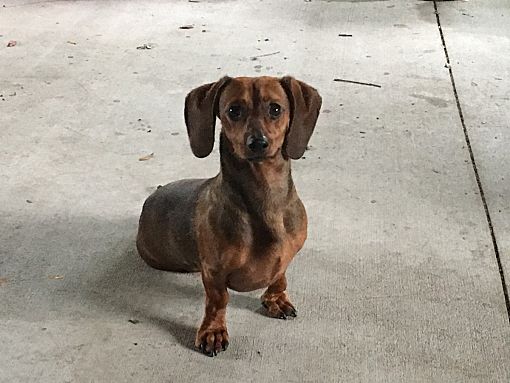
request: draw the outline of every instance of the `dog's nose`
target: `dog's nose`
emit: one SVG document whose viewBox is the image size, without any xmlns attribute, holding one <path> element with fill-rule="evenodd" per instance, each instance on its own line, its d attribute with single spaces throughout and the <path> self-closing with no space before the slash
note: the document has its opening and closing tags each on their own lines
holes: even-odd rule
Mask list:
<svg viewBox="0 0 510 383">
<path fill-rule="evenodd" d="M 253 153 L 260 154 L 262 153 L 268 148 L 269 144 L 267 138 L 264 136 L 258 136 L 260 137 L 250 135 L 247 139 L 246 143 L 248 147 Z"/>
</svg>

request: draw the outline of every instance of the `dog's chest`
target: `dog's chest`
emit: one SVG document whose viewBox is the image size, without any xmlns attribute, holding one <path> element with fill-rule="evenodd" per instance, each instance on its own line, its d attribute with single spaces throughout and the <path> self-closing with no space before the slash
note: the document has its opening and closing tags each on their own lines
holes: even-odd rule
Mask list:
<svg viewBox="0 0 510 383">
<path fill-rule="evenodd" d="M 301 227 L 297 228 L 291 232 L 287 232 L 283 221 L 283 217 L 280 217 L 280 225 L 272 227 L 277 230 L 272 231 L 257 230 L 260 228 L 251 228 L 250 240 L 242 246 L 237 261 L 236 267 L 228 274 L 228 287 L 237 291 L 250 291 L 266 287 L 273 283 L 284 274 L 289 264 L 299 250 L 303 245 L 306 237 L 306 222 L 300 222 Z"/>
<path fill-rule="evenodd" d="M 284 250 L 284 246 L 275 246 L 272 251 L 264 254 L 255 255 L 251 254 L 243 254 L 244 262 L 237 268 L 230 272 L 227 279 L 229 288 L 238 291 L 250 291 L 269 286 L 283 274 L 295 254 Z"/>
</svg>

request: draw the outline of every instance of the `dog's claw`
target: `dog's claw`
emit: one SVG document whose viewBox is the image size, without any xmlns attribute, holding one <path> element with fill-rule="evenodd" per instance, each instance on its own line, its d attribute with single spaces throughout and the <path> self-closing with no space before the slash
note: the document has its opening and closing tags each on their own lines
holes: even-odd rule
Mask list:
<svg viewBox="0 0 510 383">
<path fill-rule="evenodd" d="M 216 355 L 214 351 L 214 350 L 207 351 L 207 347 L 206 343 L 201 343 L 199 347 L 200 351 L 205 355 L 212 357 Z"/>
<path fill-rule="evenodd" d="M 268 316 L 279 319 L 285 320 L 291 317 L 293 318 L 297 316 L 297 311 L 289 300 L 287 295 L 284 292 L 281 296 L 274 300 L 265 300 L 263 295 L 262 302 L 262 306 L 266 308 Z"/>
<path fill-rule="evenodd" d="M 291 307 L 287 307 L 283 310 L 286 315 L 291 317 L 295 317 L 297 316 L 297 312 L 295 308 L 293 306 Z"/>
<path fill-rule="evenodd" d="M 222 350 L 225 351 L 228 346 L 228 334 L 226 329 L 222 329 L 218 330 L 207 330 L 199 333 L 200 335 L 197 334 L 197 339 L 195 344 L 202 354 L 212 357 L 217 356 Z"/>
</svg>

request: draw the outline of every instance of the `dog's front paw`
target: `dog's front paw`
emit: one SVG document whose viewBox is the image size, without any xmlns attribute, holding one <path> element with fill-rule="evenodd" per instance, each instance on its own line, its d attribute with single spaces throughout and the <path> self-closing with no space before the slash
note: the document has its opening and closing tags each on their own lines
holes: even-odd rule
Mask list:
<svg viewBox="0 0 510 383">
<path fill-rule="evenodd" d="M 218 327 L 211 327 L 203 329 L 201 328 L 198 330 L 195 342 L 195 346 L 203 353 L 211 357 L 215 356 L 221 351 L 225 351 L 229 344 L 229 338 L 227 330 L 223 325 Z"/>
<path fill-rule="evenodd" d="M 279 294 L 265 294 L 261 297 L 262 305 L 267 309 L 267 314 L 271 317 L 281 319 L 286 319 L 290 316 L 291 317 L 297 317 L 297 311 L 290 301 L 286 292 L 283 292 Z"/>
</svg>

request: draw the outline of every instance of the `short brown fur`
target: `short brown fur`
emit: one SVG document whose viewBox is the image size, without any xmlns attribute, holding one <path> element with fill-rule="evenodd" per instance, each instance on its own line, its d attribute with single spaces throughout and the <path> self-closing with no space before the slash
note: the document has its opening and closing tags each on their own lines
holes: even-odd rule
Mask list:
<svg viewBox="0 0 510 383">
<path fill-rule="evenodd" d="M 296 192 L 291 175 L 290 158 L 301 158 L 315 126 L 321 104 L 321 98 L 315 89 L 291 77 L 225 78 L 215 83 L 207 84 L 193 90 L 186 98 L 185 117 L 193 153 L 199 157 L 206 157 L 213 148 L 215 118 L 220 118 L 222 125 L 220 140 L 221 169 L 216 178 L 178 181 L 160 188 L 146 200 L 140 219 L 137 246 L 140 255 L 150 266 L 164 270 L 187 272 L 200 271 L 206 294 L 205 316 L 196 336 L 195 345 L 208 355 L 213 356 L 228 346 L 229 339 L 226 324 L 227 288 L 239 291 L 248 291 L 268 287 L 261 299 L 270 316 L 284 319 L 297 313 L 287 294 L 286 269 L 297 252 L 302 248 L 307 236 L 307 218 L 305 209 Z M 263 156 L 252 157 L 246 143 L 249 135 L 265 136 L 268 146 Z M 242 118 L 236 121 L 229 113 L 233 105 L 241 105 Z M 267 111 L 275 103 L 281 108 L 277 119 Z"/>
</svg>

